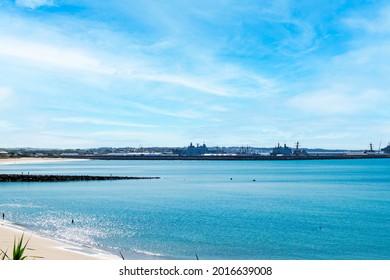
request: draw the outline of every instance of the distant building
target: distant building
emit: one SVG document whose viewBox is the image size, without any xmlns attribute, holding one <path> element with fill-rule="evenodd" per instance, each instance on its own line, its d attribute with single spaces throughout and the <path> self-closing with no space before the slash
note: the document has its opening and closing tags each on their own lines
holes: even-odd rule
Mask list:
<svg viewBox="0 0 390 280">
<path fill-rule="evenodd" d="M 0 153 L 0 157 L 8 157 L 9 153 L 5 151 L 1 150 Z"/>
<path fill-rule="evenodd" d="M 81 155 L 78 153 L 61 153 L 60 156 L 63 157 L 77 157 Z"/>
<path fill-rule="evenodd" d="M 36 152 L 34 156 L 37 157 L 46 157 L 47 155 L 48 154 L 40 153 L 38 152 L 37 154 Z"/>
</svg>

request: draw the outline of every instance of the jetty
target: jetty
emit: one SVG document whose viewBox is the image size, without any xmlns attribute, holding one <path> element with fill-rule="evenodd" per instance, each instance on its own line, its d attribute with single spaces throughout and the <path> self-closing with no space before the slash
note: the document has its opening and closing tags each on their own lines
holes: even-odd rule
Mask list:
<svg viewBox="0 0 390 280">
<path fill-rule="evenodd" d="M 131 180 L 154 179 L 160 179 L 160 177 L 144 177 L 122 176 L 99 176 L 77 175 L 42 175 L 20 174 L 0 174 L 0 182 L 56 182 L 79 181 L 93 181 L 116 180 Z"/>
</svg>

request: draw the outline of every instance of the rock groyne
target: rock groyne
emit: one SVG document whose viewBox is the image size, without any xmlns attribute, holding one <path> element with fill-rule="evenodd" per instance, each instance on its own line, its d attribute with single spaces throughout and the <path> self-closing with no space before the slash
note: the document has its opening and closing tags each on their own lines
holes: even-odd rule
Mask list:
<svg viewBox="0 0 390 280">
<path fill-rule="evenodd" d="M 92 181 L 115 180 L 129 180 L 152 179 L 160 179 L 160 177 L 144 177 L 122 176 L 100 176 L 78 175 L 41 175 L 19 174 L 0 174 L 0 182 L 55 182 L 78 181 Z"/>
</svg>

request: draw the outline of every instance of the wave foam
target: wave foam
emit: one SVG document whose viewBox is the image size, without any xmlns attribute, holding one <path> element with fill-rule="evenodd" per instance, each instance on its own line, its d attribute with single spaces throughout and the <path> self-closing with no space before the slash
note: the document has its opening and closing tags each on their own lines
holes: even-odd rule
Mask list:
<svg viewBox="0 0 390 280">
<path fill-rule="evenodd" d="M 41 206 L 30 204 L 23 204 L 13 203 L 9 203 L 7 204 L 0 204 L 0 207 L 18 208 L 42 208 Z"/>
<path fill-rule="evenodd" d="M 134 249 L 135 250 L 131 250 L 136 253 L 145 255 L 150 256 L 160 257 L 164 257 L 164 255 L 162 254 L 150 252 L 147 251 Z"/>
</svg>

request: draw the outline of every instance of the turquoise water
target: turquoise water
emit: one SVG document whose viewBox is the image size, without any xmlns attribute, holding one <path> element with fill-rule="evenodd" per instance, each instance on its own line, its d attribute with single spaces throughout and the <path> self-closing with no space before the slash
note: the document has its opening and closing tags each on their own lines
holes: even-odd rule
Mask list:
<svg viewBox="0 0 390 280">
<path fill-rule="evenodd" d="M 151 176 L 162 176 L 159 180 L 106 181 L 45 183 L 0 183 L 0 212 L 5 212 L 7 218 L 43 235 L 63 239 L 112 252 L 116 254 L 121 251 L 127 259 L 195 259 L 195 253 L 202 259 L 390 259 L 390 159 L 368 159 L 362 160 L 283 161 L 87 161 L 6 165 L 0 165 L 0 173 L 63 174 Z"/>
</svg>

